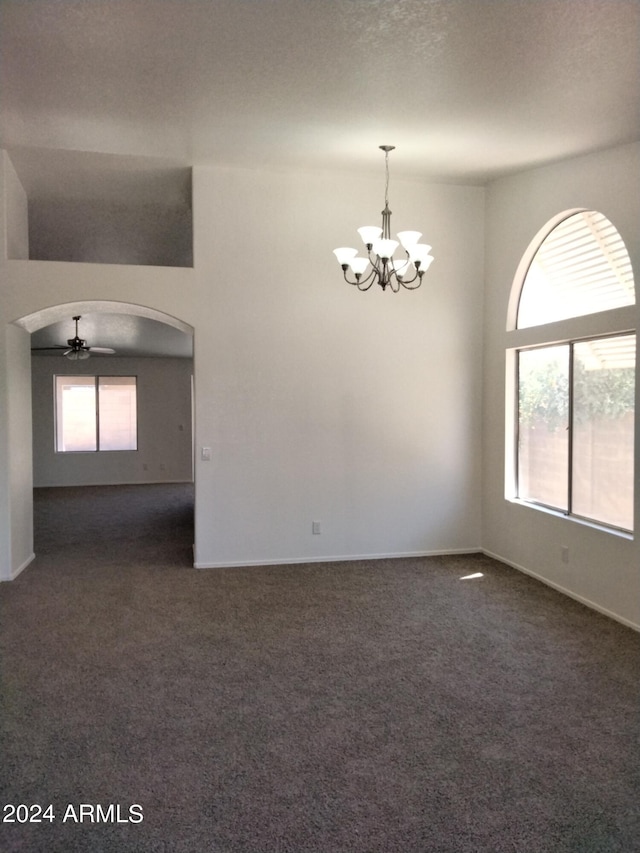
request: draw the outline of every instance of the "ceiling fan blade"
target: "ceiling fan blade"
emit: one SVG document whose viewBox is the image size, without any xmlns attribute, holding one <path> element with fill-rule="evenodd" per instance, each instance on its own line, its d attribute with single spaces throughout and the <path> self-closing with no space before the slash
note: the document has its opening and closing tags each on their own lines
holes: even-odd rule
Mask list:
<svg viewBox="0 0 640 853">
<path fill-rule="evenodd" d="M 43 347 L 37 347 L 31 348 L 31 351 L 45 351 L 65 349 L 66 347 L 62 345 L 53 345 L 55 346 Z"/>
<path fill-rule="evenodd" d="M 82 347 L 92 353 L 105 354 L 115 354 L 115 350 L 111 348 L 101 347 L 95 347 L 92 346 L 88 347 Z"/>
</svg>

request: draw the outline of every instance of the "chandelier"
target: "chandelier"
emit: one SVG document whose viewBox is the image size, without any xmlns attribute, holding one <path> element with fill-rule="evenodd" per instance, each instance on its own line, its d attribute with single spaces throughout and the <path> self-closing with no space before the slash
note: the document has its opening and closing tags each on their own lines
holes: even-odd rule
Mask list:
<svg viewBox="0 0 640 853">
<path fill-rule="evenodd" d="M 391 239 L 390 226 L 391 213 L 388 201 L 389 173 L 389 153 L 396 147 L 391 145 L 380 145 L 380 149 L 385 152 L 386 181 L 385 186 L 385 206 L 382 212 L 382 228 L 374 226 L 363 226 L 357 230 L 366 246 L 367 257 L 358 256 L 358 250 L 346 247 L 335 249 L 334 253 L 343 271 L 345 281 L 366 292 L 376 282 L 384 290 L 388 287 L 394 292 L 398 292 L 401 287 L 411 290 L 418 288 L 422 282 L 422 277 L 434 259 L 430 254 L 431 246 L 419 243 L 422 233 L 415 231 L 405 231 L 397 233 L 398 241 Z M 404 250 L 405 257 L 400 259 L 394 258 L 394 253 L 400 244 Z M 348 276 L 349 269 L 355 281 Z"/>
</svg>

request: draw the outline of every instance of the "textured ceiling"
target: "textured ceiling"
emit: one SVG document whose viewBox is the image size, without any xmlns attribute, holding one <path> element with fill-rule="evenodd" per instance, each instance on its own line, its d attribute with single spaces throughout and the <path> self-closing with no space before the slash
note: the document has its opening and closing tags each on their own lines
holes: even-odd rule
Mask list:
<svg viewBox="0 0 640 853">
<path fill-rule="evenodd" d="M 0 141 L 5 148 L 36 148 L 46 163 L 46 150 L 82 151 L 94 154 L 160 158 L 184 165 L 207 162 L 331 169 L 380 169 L 378 144 L 395 144 L 394 173 L 479 184 L 504 173 L 639 138 L 640 134 L 639 0 L 106 0 L 0 0 Z M 31 154 L 31 170 L 36 171 L 37 154 Z"/>
<path fill-rule="evenodd" d="M 261 167 L 381 172 L 380 144 L 394 144 L 393 175 L 481 184 L 501 175 L 640 138 L 640 0 L 90 0 L 0 0 L 0 147 L 8 149 L 30 200 L 61 197 L 133 200 L 173 199 L 177 205 L 189 190 L 189 165 L 208 163 Z M 125 317 L 109 328 L 94 320 L 95 344 L 117 347 L 116 328 L 125 329 Z M 65 341 L 67 330 L 53 329 Z"/>
</svg>

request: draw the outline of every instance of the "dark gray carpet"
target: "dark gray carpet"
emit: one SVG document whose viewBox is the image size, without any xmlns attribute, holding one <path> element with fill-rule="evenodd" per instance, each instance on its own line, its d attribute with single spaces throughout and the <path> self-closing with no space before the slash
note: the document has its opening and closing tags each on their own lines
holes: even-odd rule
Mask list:
<svg viewBox="0 0 640 853">
<path fill-rule="evenodd" d="M 222 853 L 507 853 L 631 853 L 640 849 L 640 636 L 485 556 L 444 557 L 199 571 L 191 569 L 192 493 L 189 485 L 36 490 L 37 559 L 17 580 L 0 586 L 2 678 L 2 803 L 53 805 L 54 822 L 1 825 L 0 848 L 5 851 L 157 853 L 215 851 Z M 63 822 L 68 805 L 119 806 L 122 821 L 133 803 L 143 806 L 142 823 Z M 471 572 L 483 572 L 481 579 L 460 580 Z"/>
</svg>

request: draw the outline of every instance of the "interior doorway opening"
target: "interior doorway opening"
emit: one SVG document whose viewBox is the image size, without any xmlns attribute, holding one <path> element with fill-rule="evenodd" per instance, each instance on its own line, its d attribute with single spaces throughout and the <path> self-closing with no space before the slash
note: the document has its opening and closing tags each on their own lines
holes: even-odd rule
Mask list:
<svg viewBox="0 0 640 853">
<path fill-rule="evenodd" d="M 15 324 L 29 333 L 34 352 L 31 358 L 31 387 L 21 405 L 30 409 L 33 434 L 29 483 L 32 498 L 34 489 L 66 487 L 85 489 L 88 499 L 94 489 L 134 488 L 143 496 L 148 485 L 149 500 L 153 502 L 153 485 L 158 489 L 163 484 L 183 484 L 180 510 L 183 534 L 185 507 L 191 507 L 191 530 L 195 513 L 195 467 L 193 463 L 193 414 L 195 410 L 193 375 L 193 327 L 177 318 L 160 311 L 126 303 L 93 301 L 69 303 L 45 309 L 23 318 Z M 60 454 L 55 451 L 55 413 L 54 376 L 117 376 L 125 374 L 137 376 L 139 431 L 137 450 Z M 82 331 L 82 340 L 116 352 L 107 355 L 91 353 L 90 358 L 76 360 L 65 357 L 65 333 L 72 319 L 78 315 L 88 320 Z M 22 504 L 22 512 L 32 517 L 22 519 L 23 528 L 31 527 L 33 542 L 37 543 L 34 526 L 38 519 L 31 502 Z M 195 541 L 191 541 L 191 564 Z"/>
</svg>

